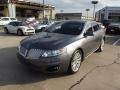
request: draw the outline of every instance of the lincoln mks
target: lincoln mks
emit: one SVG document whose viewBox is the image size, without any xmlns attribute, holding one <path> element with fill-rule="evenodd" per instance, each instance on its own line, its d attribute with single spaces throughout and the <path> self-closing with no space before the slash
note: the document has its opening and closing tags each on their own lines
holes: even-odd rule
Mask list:
<svg viewBox="0 0 120 90">
<path fill-rule="evenodd" d="M 100 52 L 103 51 L 104 45 L 105 35 L 105 31 L 101 25 L 101 24 L 98 23 L 94 21 L 63 21 L 59 23 L 51 26 L 40 33 L 36 34 L 37 35 L 30 36 L 26 38 L 21 41 L 19 47 L 18 45 L 18 50 L 17 55 L 21 63 L 22 63 L 32 68 L 32 69 L 39 70 L 46 73 L 56 73 L 60 72 L 61 73 L 65 72 L 74 73 L 78 72 L 79 69 L 83 60 L 94 52 L 96 51 Z"/>
</svg>

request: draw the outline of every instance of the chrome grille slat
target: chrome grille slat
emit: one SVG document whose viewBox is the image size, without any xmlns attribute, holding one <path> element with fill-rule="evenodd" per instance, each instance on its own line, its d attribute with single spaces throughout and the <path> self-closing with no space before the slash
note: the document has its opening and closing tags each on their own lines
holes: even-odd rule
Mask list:
<svg viewBox="0 0 120 90">
<path fill-rule="evenodd" d="M 20 54 L 24 56 L 28 55 L 27 54 L 27 49 L 25 49 L 25 48 L 21 46 L 19 50 Z"/>
</svg>

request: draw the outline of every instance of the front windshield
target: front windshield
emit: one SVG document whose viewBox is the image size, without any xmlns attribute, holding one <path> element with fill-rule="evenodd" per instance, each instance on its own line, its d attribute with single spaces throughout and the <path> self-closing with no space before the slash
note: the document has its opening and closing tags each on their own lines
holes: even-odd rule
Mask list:
<svg viewBox="0 0 120 90">
<path fill-rule="evenodd" d="M 64 34 L 73 35 L 78 35 L 82 32 L 84 25 L 84 24 L 85 23 L 76 21 L 72 21 L 70 22 L 63 22 L 56 24 L 53 25 L 47 29 L 47 32 L 54 33 Z"/>
</svg>

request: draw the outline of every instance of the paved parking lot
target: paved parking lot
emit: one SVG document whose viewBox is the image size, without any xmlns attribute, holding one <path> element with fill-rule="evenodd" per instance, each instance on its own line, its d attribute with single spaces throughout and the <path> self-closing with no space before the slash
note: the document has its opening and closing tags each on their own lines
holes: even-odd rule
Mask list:
<svg viewBox="0 0 120 90">
<path fill-rule="evenodd" d="M 79 72 L 73 75 L 62 74 L 60 75 L 49 75 L 34 71 L 29 69 L 23 65 L 19 63 L 19 62 L 16 56 L 16 48 L 19 43 L 21 39 L 25 38 L 27 36 L 22 36 L 22 37 L 15 35 L 7 35 L 2 32 L 4 31 L 0 31 L 0 90 L 120 90 L 120 36 L 107 36 L 104 52 L 100 53 L 95 53 L 90 56 L 83 62 Z"/>
</svg>

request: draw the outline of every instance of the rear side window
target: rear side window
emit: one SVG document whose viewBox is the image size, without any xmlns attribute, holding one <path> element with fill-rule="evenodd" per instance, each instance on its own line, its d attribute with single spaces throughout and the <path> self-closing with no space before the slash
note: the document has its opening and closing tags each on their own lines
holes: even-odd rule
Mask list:
<svg viewBox="0 0 120 90">
<path fill-rule="evenodd" d="M 14 18 L 9 18 L 12 20 L 17 20 Z"/>
<path fill-rule="evenodd" d="M 100 26 L 97 24 L 98 25 L 94 25 L 93 28 L 95 32 L 99 30 L 100 30 Z"/>
<path fill-rule="evenodd" d="M 10 22 L 9 25 L 15 26 L 15 23 L 14 22 Z"/>
<path fill-rule="evenodd" d="M 5 21 L 9 21 L 9 18 L 3 18 L 0 20 Z"/>
</svg>

